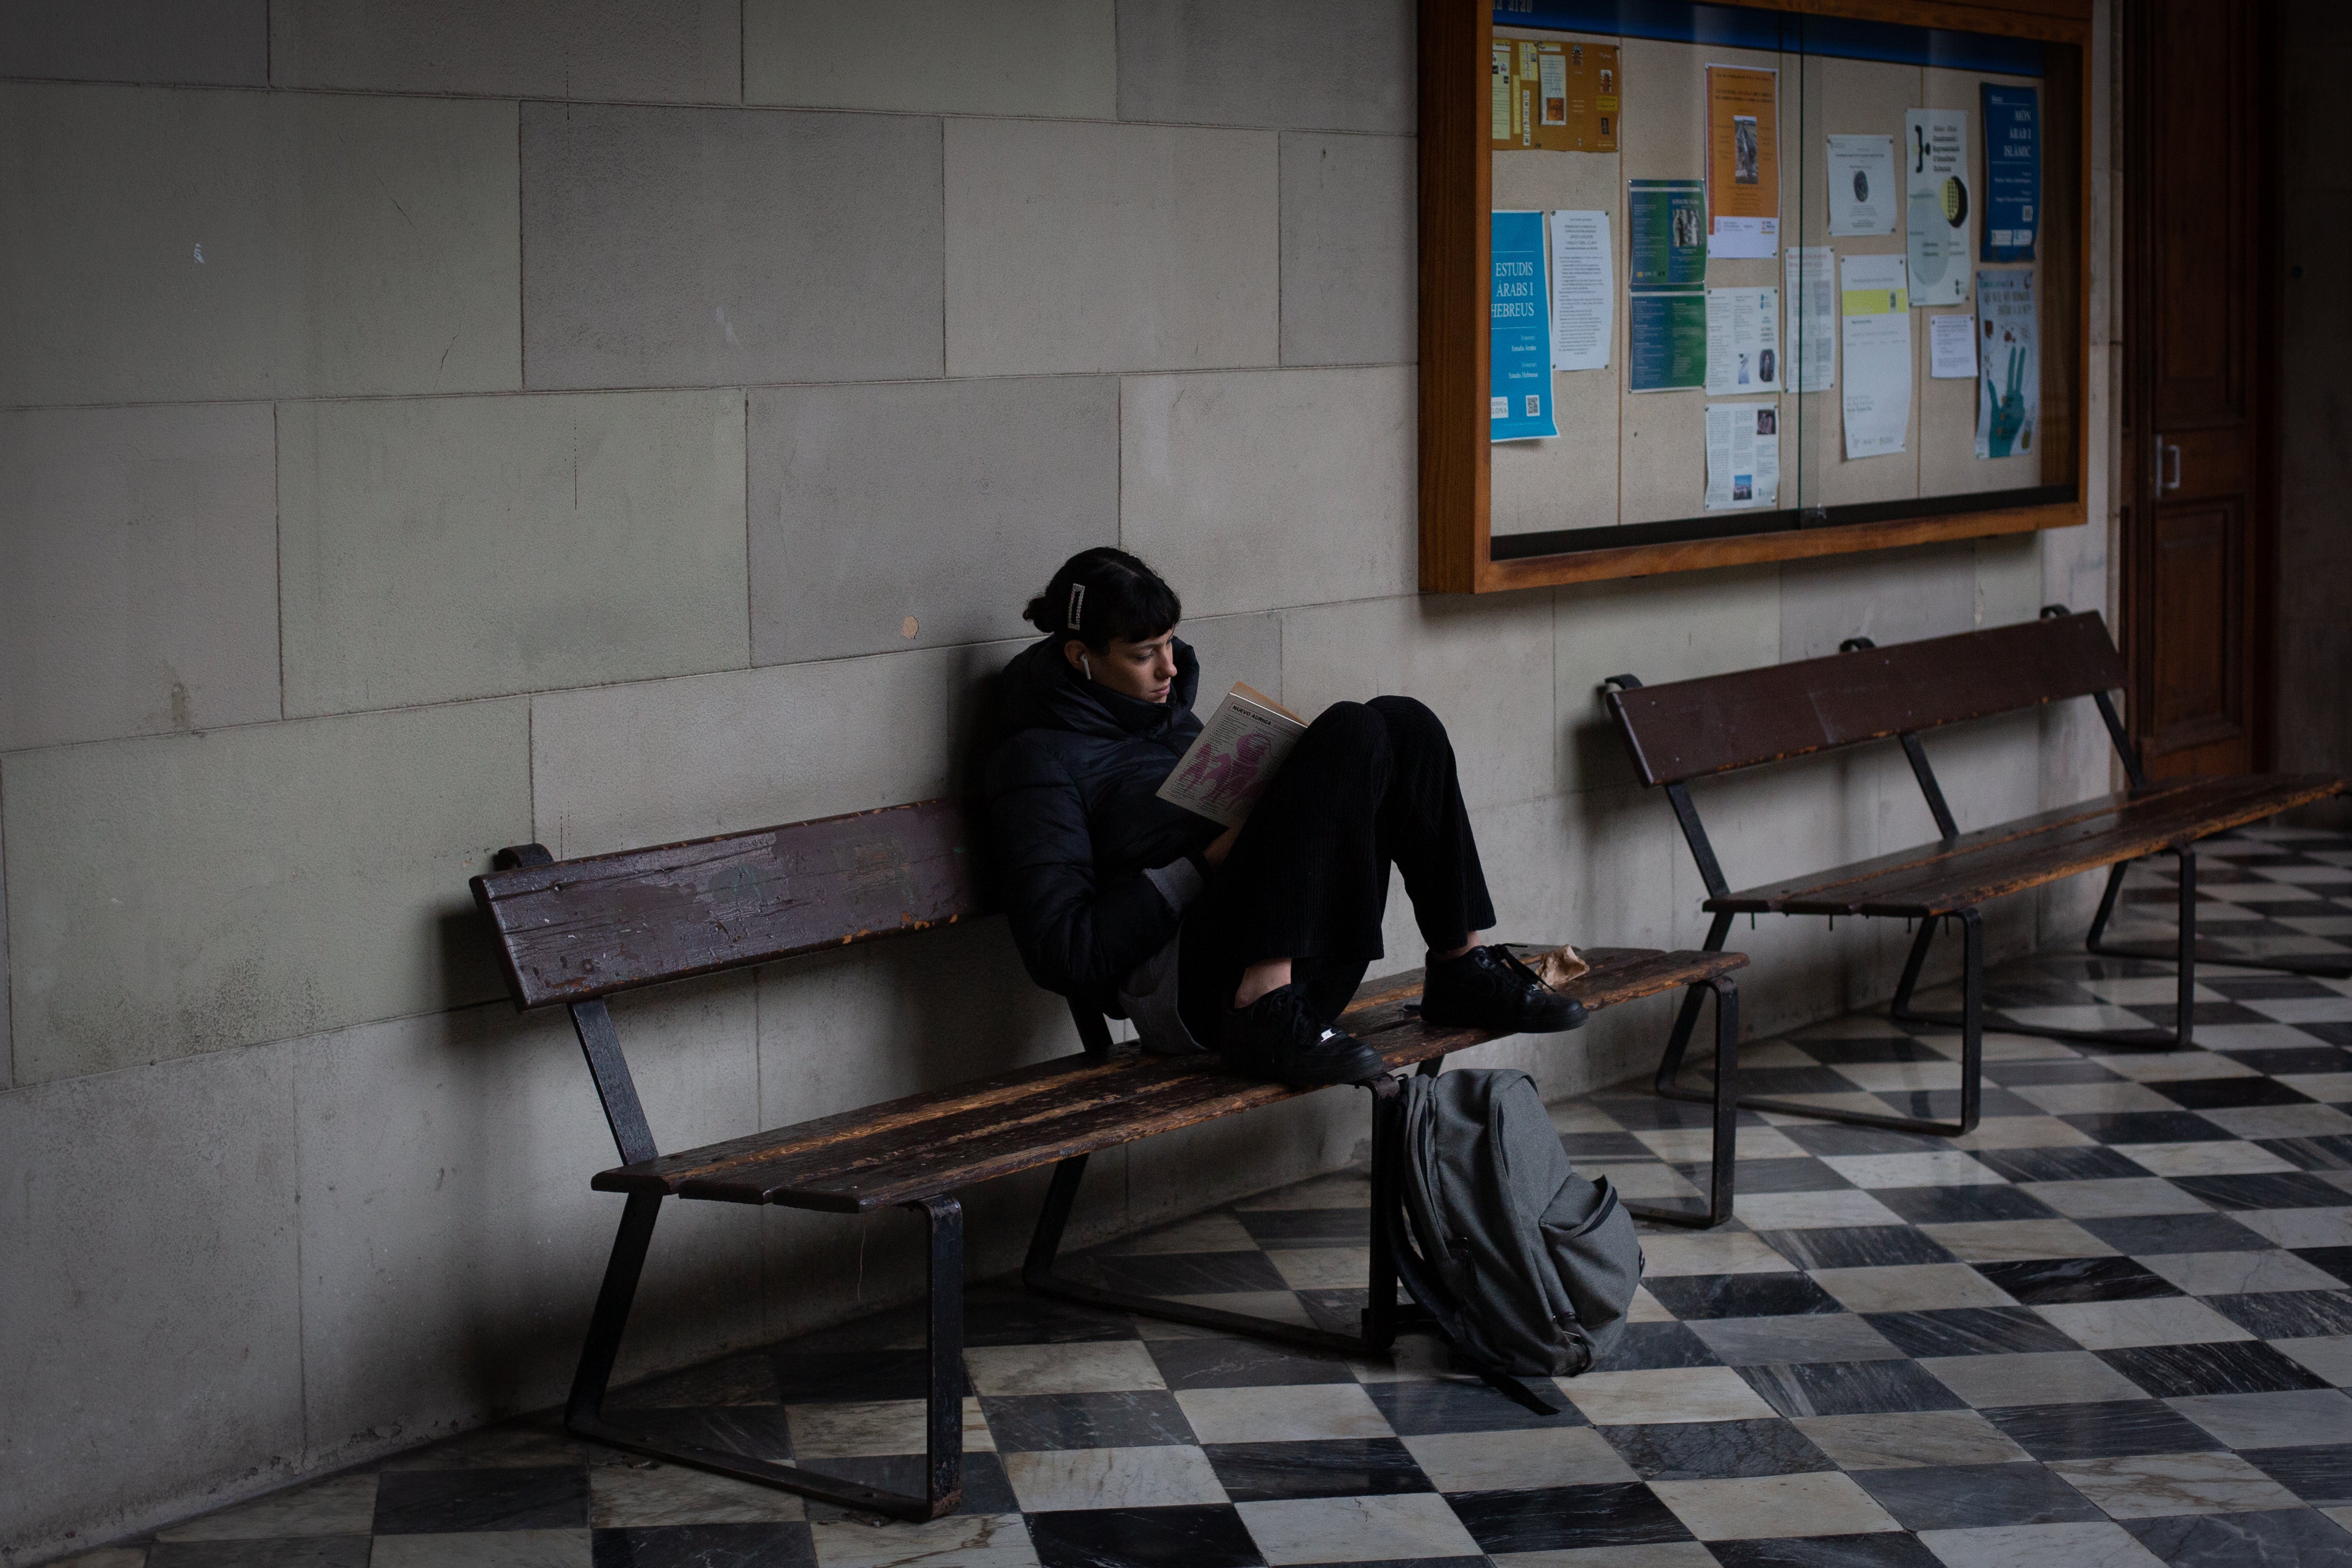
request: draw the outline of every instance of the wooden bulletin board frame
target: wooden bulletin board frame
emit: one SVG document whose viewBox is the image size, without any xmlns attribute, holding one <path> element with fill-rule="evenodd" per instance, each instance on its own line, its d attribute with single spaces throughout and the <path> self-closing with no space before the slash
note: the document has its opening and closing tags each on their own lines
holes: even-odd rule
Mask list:
<svg viewBox="0 0 2352 1568">
<path fill-rule="evenodd" d="M 2044 224 L 2044 266 L 2074 278 L 2073 295 L 2047 289 L 2041 316 L 2042 485 L 2030 490 L 1936 497 L 1785 513 L 1741 513 L 1758 531 L 1674 538 L 1680 525 L 1636 527 L 1637 542 L 1595 542 L 1607 530 L 1507 536 L 1500 557 L 1491 531 L 1488 282 L 1492 166 L 1488 130 L 1487 62 L 1495 26 L 1493 0 L 1422 0 L 1419 25 L 1419 458 L 1420 584 L 1424 592 L 1483 593 L 1839 553 L 2078 525 L 2085 521 L 2083 423 L 2089 401 L 2091 0 L 1712 0 L 1757 10 L 2033 39 L 2050 47 L 2043 83 L 2043 207 L 2072 212 L 2072 224 Z"/>
</svg>

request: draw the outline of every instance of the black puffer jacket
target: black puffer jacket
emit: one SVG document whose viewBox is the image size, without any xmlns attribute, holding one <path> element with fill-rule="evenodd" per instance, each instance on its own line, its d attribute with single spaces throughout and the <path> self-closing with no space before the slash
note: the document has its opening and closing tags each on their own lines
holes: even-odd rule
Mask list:
<svg viewBox="0 0 2352 1568">
<path fill-rule="evenodd" d="M 1129 698 L 1081 679 L 1066 663 L 1058 636 L 1045 637 L 1011 660 L 999 684 L 1000 742 L 985 768 L 985 789 L 1000 894 L 1025 967 L 1037 984 L 1117 1015 L 1117 983 L 1176 934 L 1186 891 L 1199 887 L 1195 856 L 1221 831 L 1215 823 L 1158 799 L 1155 794 L 1202 727 L 1192 708 L 1198 686 L 1198 663 L 1189 645 L 1176 641 L 1177 673 L 1165 705 Z"/>
</svg>

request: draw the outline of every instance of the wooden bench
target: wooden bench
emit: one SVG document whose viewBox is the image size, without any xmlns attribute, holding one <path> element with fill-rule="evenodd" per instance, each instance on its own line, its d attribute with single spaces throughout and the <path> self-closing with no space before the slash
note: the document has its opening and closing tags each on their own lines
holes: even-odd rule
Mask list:
<svg viewBox="0 0 2352 1568">
<path fill-rule="evenodd" d="M 1708 894 L 1702 907 L 1715 916 L 1705 946 L 1719 950 L 1737 913 L 1899 918 L 1921 922 L 1890 1007 L 1895 1022 L 1959 1026 L 1963 1041 L 1958 1121 L 1856 1112 L 1759 1096 L 1739 1100 L 1751 1108 L 1922 1132 L 1964 1135 L 1979 1122 L 1983 974 L 1981 904 L 2102 867 L 2110 876 L 2086 942 L 2095 955 L 2165 959 L 2179 965 L 2173 1031 L 2084 1031 L 2003 1023 L 2003 1029 L 2056 1038 L 2178 1048 L 2192 1040 L 2197 840 L 2343 791 L 2352 781 L 2326 773 L 2148 781 L 2109 696 L 2128 673 L 2097 614 L 2047 606 L 2038 621 L 1882 647 L 1854 637 L 1837 655 L 1646 688 L 1632 675 L 1610 677 L 1604 700 L 1645 784 L 1664 786 Z M 1898 738 L 1941 837 L 1937 842 L 1741 891 L 1731 891 L 1689 795 L 1689 780 L 1890 738 Z M 2083 696 L 2095 700 L 2131 784 L 2130 789 L 1963 835 L 1929 764 L 1919 733 L 1942 725 Z M 2178 858 L 2179 941 L 2171 952 L 2102 942 L 2128 864 L 2160 852 Z M 1960 1014 L 1918 1013 L 1910 1001 L 1934 935 L 1946 921 L 1959 925 L 1965 945 Z M 1676 1098 L 1701 1098 L 1675 1082 L 1696 1014 L 1685 1006 L 1656 1072 L 1658 1092 Z M 2231 958 L 2229 963 L 2310 973 L 2317 967 Z"/>
<path fill-rule="evenodd" d="M 1360 1354 L 1385 1352 L 1400 1323 L 1393 1263 L 1375 1226 L 1369 1300 L 1360 1333 L 1347 1334 L 1087 1287 L 1055 1274 L 1055 1258 L 1091 1152 L 1291 1098 L 1298 1091 L 1223 1074 L 1212 1057 L 1164 1058 L 1114 1045 L 1104 1017 L 1073 1007 L 1084 1050 L 1073 1056 L 676 1154 L 656 1150 L 604 999 L 616 992 L 919 931 L 987 912 L 963 815 L 954 802 L 934 802 L 557 863 L 537 844 L 501 850 L 494 873 L 472 879 L 518 1008 L 568 1005 L 623 1163 L 593 1177 L 593 1187 L 628 1197 L 566 1409 L 573 1434 L 852 1507 L 921 1520 L 954 1510 L 961 1493 L 962 1187 L 1049 1164 L 1056 1167 L 1023 1272 L 1028 1287 L 1059 1298 Z M 922 1212 L 929 1245 L 927 1495 L 902 1495 L 730 1450 L 721 1437 L 679 1443 L 605 1415 L 604 1402 L 656 1215 L 667 1196 L 857 1214 L 891 1205 Z M 1738 953 L 1600 950 L 1570 991 L 1592 1010 L 1683 986 L 1716 996 L 1717 1068 L 1727 1090 L 1736 1072 Z M 1495 1037 L 1419 1021 L 1417 973 L 1368 983 L 1348 1011 L 1347 1026 L 1375 1047 L 1391 1068 L 1435 1073 L 1444 1056 Z M 1727 1092 L 1717 1103 L 1706 1209 L 1635 1207 L 1635 1213 L 1685 1226 L 1720 1224 L 1731 1209 L 1735 1111 Z M 1374 1201 L 1394 1201 L 1396 1173 L 1375 1159 Z M 1396 1080 L 1375 1083 L 1375 1115 L 1397 1114 Z"/>
</svg>

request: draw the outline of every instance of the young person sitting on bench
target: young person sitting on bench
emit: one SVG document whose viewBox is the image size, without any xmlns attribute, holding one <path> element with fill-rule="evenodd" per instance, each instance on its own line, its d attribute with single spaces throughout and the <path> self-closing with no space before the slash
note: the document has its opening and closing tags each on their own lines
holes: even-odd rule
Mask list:
<svg viewBox="0 0 2352 1568">
<path fill-rule="evenodd" d="M 1382 1069 L 1374 1051 L 1333 1026 L 1381 948 L 1381 927 L 1392 864 L 1401 870 L 1429 952 L 1422 1013 L 1426 1021 L 1514 1032 L 1558 1032 L 1583 1023 L 1582 1005 L 1550 990 L 1511 953 L 1481 942 L 1495 919 L 1444 725 L 1423 704 L 1397 695 L 1331 705 L 1309 726 L 1239 829 L 1226 829 L 1156 795 L 1196 735 L 1197 660 L 1175 632 L 1181 612 L 1177 594 L 1137 557 L 1105 546 L 1071 557 L 1024 613 L 1045 637 L 1012 659 L 1001 681 L 1000 742 L 989 760 L 984 783 L 1003 903 L 1027 970 L 1042 986 L 1134 1024 L 1145 1047 L 1169 1055 L 1216 1049 L 1228 1070 L 1300 1087 L 1366 1081 Z"/>
</svg>

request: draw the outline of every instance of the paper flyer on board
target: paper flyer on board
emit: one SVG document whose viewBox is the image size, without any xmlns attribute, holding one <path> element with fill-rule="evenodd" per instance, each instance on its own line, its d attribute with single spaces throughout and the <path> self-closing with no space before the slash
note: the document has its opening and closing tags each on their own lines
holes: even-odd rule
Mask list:
<svg viewBox="0 0 2352 1568">
<path fill-rule="evenodd" d="M 1975 216 L 1969 169 L 1969 114 L 1966 110 L 1906 110 L 1905 145 L 1906 195 L 1906 254 L 1913 309 L 1965 303 L 1969 298 L 1969 274 L 1974 262 L 1972 237 Z"/>
<path fill-rule="evenodd" d="M 1702 388 L 1707 369 L 1706 301 L 1701 292 L 1633 294 L 1628 300 L 1628 391 L 1637 394 Z"/>
<path fill-rule="evenodd" d="M 2035 89 L 1982 83 L 1981 93 L 1985 142 L 1984 199 L 1984 239 L 1979 259 L 1999 262 L 2021 262 L 2034 259 L 2040 175 L 2038 96 Z"/>
<path fill-rule="evenodd" d="M 1776 404 L 1767 403 L 1710 405 L 1706 408 L 1706 485 L 1704 503 L 1706 510 L 1769 509 L 1777 506 L 1779 477 Z"/>
<path fill-rule="evenodd" d="M 1532 211 L 1498 211 L 1491 214 L 1490 383 L 1490 439 L 1496 441 L 1548 437 L 1558 434 L 1552 407 L 1551 326 L 1548 297 L 1543 214 Z"/>
<path fill-rule="evenodd" d="M 1975 454 L 1979 458 L 2000 458 L 2033 451 L 2039 404 L 2038 331 L 2031 270 L 2011 271 L 1986 271 L 1978 273 L 1976 314 L 1979 382 Z"/>
<path fill-rule="evenodd" d="M 1883 135 L 1831 135 L 1826 138 L 1829 234 L 1832 237 L 1882 236 L 1895 234 L 1902 203 L 1896 180 L 1893 137 Z"/>
<path fill-rule="evenodd" d="M 1815 394 L 1835 386 L 1835 284 L 1832 247 L 1790 247 L 1786 253 L 1787 331 L 1785 348 L 1785 390 Z"/>
<path fill-rule="evenodd" d="M 1841 258 L 1840 300 L 1845 378 L 1842 398 L 1845 455 L 1848 460 L 1901 453 L 1906 449 L 1912 378 L 1911 333 L 1906 258 L 1898 256 L 1860 256 Z"/>
<path fill-rule="evenodd" d="M 1780 212 L 1777 136 L 1777 70 L 1709 65 L 1706 68 L 1706 166 L 1709 250 L 1717 258 L 1769 258 L 1777 255 Z"/>
<path fill-rule="evenodd" d="M 1549 214 L 1551 257 L 1552 367 L 1557 373 L 1608 369 L 1613 329 L 1614 293 L 1610 216 L 1606 211 L 1561 210 Z"/>
<path fill-rule="evenodd" d="M 1971 379 L 1979 374 L 1976 352 L 1977 318 L 1966 314 L 1940 313 L 1928 316 L 1930 374 L 1932 379 Z"/>
<path fill-rule="evenodd" d="M 1780 391 L 1780 356 L 1779 338 L 1780 290 L 1776 288 L 1707 289 L 1706 295 L 1706 353 L 1705 389 L 1712 396 Z"/>
<path fill-rule="evenodd" d="M 1628 289 L 1634 292 L 1670 289 L 1698 289 L 1705 284 L 1707 253 L 1704 229 L 1704 187 L 1698 180 L 1628 180 Z"/>
</svg>

